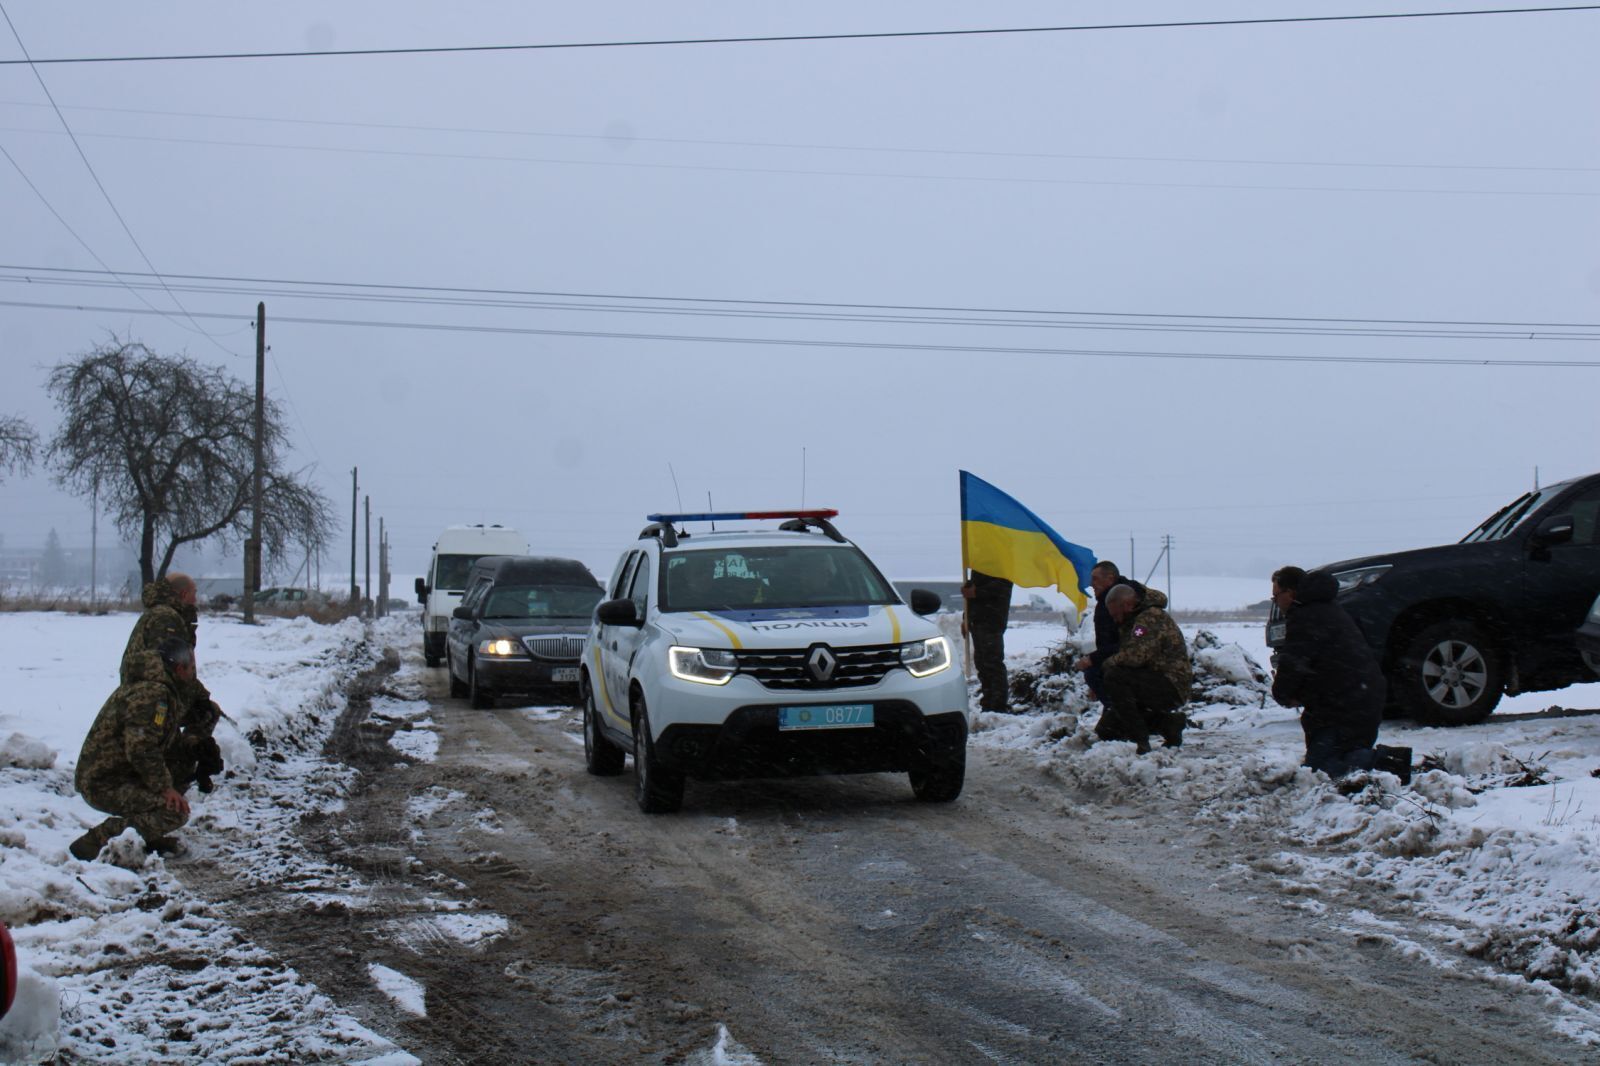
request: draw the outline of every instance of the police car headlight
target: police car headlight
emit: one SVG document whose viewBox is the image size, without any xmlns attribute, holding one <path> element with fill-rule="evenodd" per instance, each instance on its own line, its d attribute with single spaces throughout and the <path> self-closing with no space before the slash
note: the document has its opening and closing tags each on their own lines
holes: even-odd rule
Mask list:
<svg viewBox="0 0 1600 1066">
<path fill-rule="evenodd" d="M 1383 577 L 1393 567 L 1389 565 L 1382 565 L 1357 569 L 1334 574 L 1337 585 L 1337 594 L 1342 595 L 1371 584 Z"/>
<path fill-rule="evenodd" d="M 504 638 L 497 638 L 481 641 L 476 649 L 479 655 L 495 658 L 526 657 L 526 653 L 518 642 Z"/>
<path fill-rule="evenodd" d="M 901 646 L 901 663 L 914 677 L 925 677 L 949 668 L 951 661 L 948 641 L 943 636 L 907 644 Z"/>
<path fill-rule="evenodd" d="M 671 646 L 668 653 L 669 669 L 673 676 L 683 680 L 712 685 L 726 685 L 738 671 L 737 657 L 730 651 L 677 646 Z"/>
</svg>

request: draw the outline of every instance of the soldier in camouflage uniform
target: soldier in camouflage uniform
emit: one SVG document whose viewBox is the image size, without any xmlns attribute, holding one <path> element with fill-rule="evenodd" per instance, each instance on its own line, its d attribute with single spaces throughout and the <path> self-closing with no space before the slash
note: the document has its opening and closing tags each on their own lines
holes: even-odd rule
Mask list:
<svg viewBox="0 0 1600 1066">
<path fill-rule="evenodd" d="M 1179 627 L 1164 610 L 1165 596 L 1153 589 L 1141 597 L 1131 586 L 1119 585 L 1107 592 L 1106 605 L 1119 626 L 1119 650 L 1104 661 L 1101 697 L 1105 707 L 1095 732 L 1101 739 L 1134 741 L 1140 753 L 1149 751 L 1149 734 L 1160 733 L 1166 746 L 1179 747 L 1187 720 L 1179 708 L 1189 699 L 1192 673 L 1188 650 Z"/>
<path fill-rule="evenodd" d="M 79 756 L 75 777 L 76 790 L 92 808 L 113 815 L 70 844 L 72 855 L 87 862 L 97 856 L 104 845 L 132 825 L 153 851 L 178 851 L 177 842 L 168 835 L 186 823 L 191 809 L 182 793 L 187 784 L 175 781 L 169 762 L 179 741 L 183 702 L 182 685 L 194 679 L 193 649 L 182 638 L 168 638 L 156 652 L 143 652 L 127 665 L 131 676 L 104 704 L 90 730 Z"/>
<path fill-rule="evenodd" d="M 168 639 L 181 639 L 193 649 L 197 640 L 198 618 L 195 581 L 186 574 L 173 572 L 145 586 L 141 597 L 145 608 L 131 633 L 122 659 L 120 681 L 129 684 L 136 663 L 147 653 L 156 650 Z M 211 792 L 210 775 L 222 771 L 220 752 L 212 735 L 222 712 L 203 683 L 194 675 L 179 684 L 181 734 L 173 753 L 175 777 L 196 779 L 196 770 L 202 765 L 215 768 L 198 774 L 201 791 Z"/>
</svg>

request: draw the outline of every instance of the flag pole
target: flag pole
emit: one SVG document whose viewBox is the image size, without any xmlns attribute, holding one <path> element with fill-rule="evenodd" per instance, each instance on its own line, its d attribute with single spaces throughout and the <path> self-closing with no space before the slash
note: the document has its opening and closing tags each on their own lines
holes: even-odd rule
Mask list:
<svg viewBox="0 0 1600 1066">
<path fill-rule="evenodd" d="M 962 558 L 963 586 L 972 579 L 968 562 L 967 513 L 967 478 L 964 472 L 959 472 L 961 546 Z M 974 656 L 969 625 L 970 599 L 963 594 L 963 617 L 961 629 L 963 638 L 963 675 L 970 680 L 974 675 Z"/>
</svg>

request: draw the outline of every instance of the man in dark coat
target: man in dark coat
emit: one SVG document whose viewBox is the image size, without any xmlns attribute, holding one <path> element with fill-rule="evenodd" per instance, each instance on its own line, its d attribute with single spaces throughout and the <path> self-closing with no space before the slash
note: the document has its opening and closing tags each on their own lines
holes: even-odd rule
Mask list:
<svg viewBox="0 0 1600 1066">
<path fill-rule="evenodd" d="M 1160 733 L 1167 747 L 1180 747 L 1187 720 L 1181 708 L 1191 695 L 1192 668 L 1186 643 L 1176 622 L 1164 611 L 1165 595 L 1150 589 L 1141 597 L 1129 584 L 1117 584 L 1106 595 L 1107 608 L 1119 625 L 1119 650 L 1103 662 L 1103 710 L 1095 731 L 1099 739 L 1133 741 L 1141 754 L 1149 751 L 1149 734 Z"/>
<path fill-rule="evenodd" d="M 1091 569 L 1090 583 L 1096 595 L 1096 604 L 1093 617 L 1096 642 L 1096 650 L 1076 662 L 1076 668 L 1083 673 L 1092 699 L 1099 699 L 1103 688 L 1103 663 L 1119 650 L 1119 627 L 1106 605 L 1106 596 L 1110 589 L 1119 584 L 1126 584 L 1142 598 L 1146 595 L 1146 588 L 1136 581 L 1122 577 L 1115 562 L 1103 559 Z M 1164 606 L 1164 601 L 1156 606 Z"/>
<path fill-rule="evenodd" d="M 156 652 L 140 652 L 128 665 L 131 679 L 119 686 L 101 709 L 86 738 L 76 766 L 75 787 L 88 805 L 111 816 L 70 844 L 72 855 L 87 862 L 97 856 L 104 845 L 132 825 L 152 850 L 168 852 L 179 850 L 170 833 L 187 823 L 191 808 L 182 793 L 187 784 L 175 781 L 171 764 L 179 739 L 183 702 L 182 685 L 194 677 L 193 650 L 180 638 L 168 638 Z"/>
<path fill-rule="evenodd" d="M 1289 605 L 1285 639 L 1277 651 L 1277 670 L 1271 695 L 1283 707 L 1301 707 L 1301 720 L 1306 742 L 1304 765 L 1338 777 L 1357 769 L 1373 769 L 1379 758 L 1374 748 L 1383 714 L 1386 685 L 1376 658 L 1357 625 L 1336 602 L 1337 582 L 1330 572 L 1314 571 L 1300 575 L 1288 567 L 1274 575 L 1274 600 Z"/>
<path fill-rule="evenodd" d="M 975 664 L 981 689 L 980 706 L 984 710 L 1006 712 L 1009 708 L 1008 678 L 1004 662 L 1004 632 L 1008 623 L 1013 585 L 1011 581 L 974 570 L 961 591 L 966 600 L 965 629 L 972 639 Z"/>
</svg>

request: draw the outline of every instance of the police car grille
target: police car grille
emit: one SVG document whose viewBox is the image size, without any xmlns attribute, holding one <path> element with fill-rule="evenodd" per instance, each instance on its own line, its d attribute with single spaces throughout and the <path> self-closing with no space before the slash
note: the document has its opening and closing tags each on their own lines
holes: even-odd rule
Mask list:
<svg viewBox="0 0 1600 1066">
<path fill-rule="evenodd" d="M 885 645 L 847 648 L 829 647 L 837 662 L 830 680 L 820 683 L 812 675 L 807 665 L 811 648 L 746 650 L 735 652 L 741 672 L 754 677 L 770 689 L 791 690 L 853 688 L 876 684 L 901 661 L 899 645 Z"/>
<path fill-rule="evenodd" d="M 536 658 L 554 660 L 576 660 L 581 657 L 585 640 L 583 636 L 561 635 L 553 636 L 534 636 L 524 637 L 522 642 L 529 653 Z"/>
</svg>

